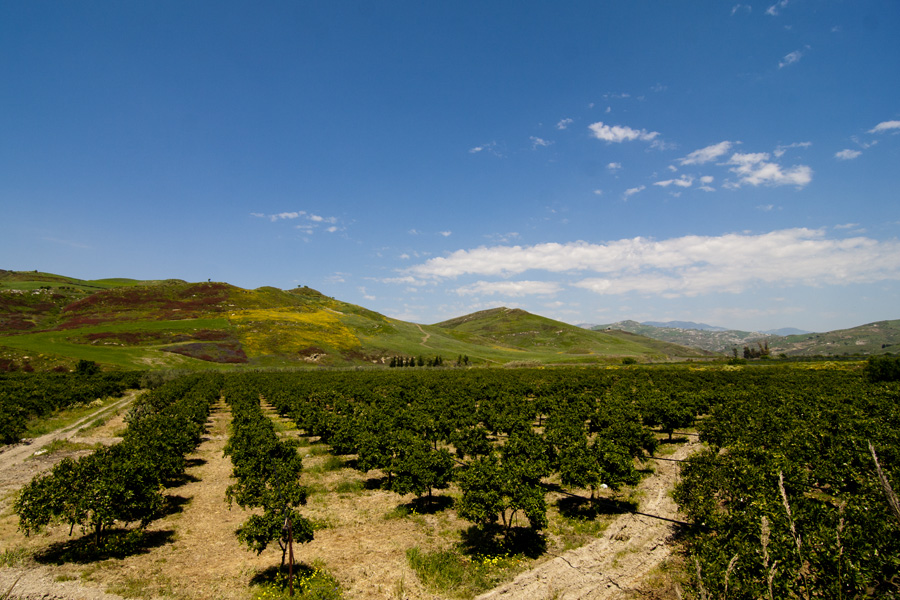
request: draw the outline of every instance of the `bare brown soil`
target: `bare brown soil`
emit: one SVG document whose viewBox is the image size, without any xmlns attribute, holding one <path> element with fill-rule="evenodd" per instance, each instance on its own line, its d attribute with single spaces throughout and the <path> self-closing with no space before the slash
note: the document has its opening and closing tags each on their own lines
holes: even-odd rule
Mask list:
<svg viewBox="0 0 900 600">
<path fill-rule="evenodd" d="M 655 473 L 643 481 L 640 487 L 643 497 L 638 513 L 623 514 L 614 521 L 596 541 L 557 557 L 528 572 L 521 574 L 513 581 L 479 597 L 479 600 L 498 600 L 504 598 L 520 600 L 541 600 L 549 598 L 607 600 L 633 597 L 651 572 L 669 556 L 671 548 L 668 542 L 673 533 L 673 520 L 678 518 L 677 506 L 669 494 L 677 479 L 679 470 L 676 462 L 658 461 Z M 699 443 L 693 442 L 680 447 L 670 458 L 683 459 L 699 448 Z"/>
<path fill-rule="evenodd" d="M 24 460 L 23 454 L 0 453 L 0 483 L 5 495 L 0 521 L 0 551 L 22 552 L 23 557 L 15 566 L 0 568 L 0 597 L 12 587 L 12 597 L 91 600 L 216 598 L 226 600 L 245 600 L 253 597 L 251 584 L 264 572 L 280 565 L 281 553 L 276 544 L 258 556 L 238 544 L 233 532 L 249 514 L 225 501 L 225 489 L 232 481 L 230 460 L 223 455 L 231 417 L 225 402 L 219 401 L 211 415 L 203 442 L 190 457 L 185 484 L 168 490 L 175 511 L 148 526 L 148 539 L 155 540 L 144 551 L 127 557 L 88 563 L 41 564 L 34 557 L 53 545 L 70 541 L 68 527 L 58 526 L 28 539 L 16 531 L 17 519 L 10 509 L 12 492 L 62 457 L 56 454 Z M 347 467 L 336 467 L 322 445 L 301 445 L 305 469 L 303 482 L 311 492 L 303 513 L 317 525 L 314 541 L 295 547 L 296 561 L 324 568 L 338 579 L 347 599 L 382 599 L 435 600 L 441 597 L 425 588 L 407 564 L 406 550 L 416 546 L 426 551 L 447 548 L 457 543 L 468 524 L 459 520 L 451 509 L 431 514 L 410 514 L 402 507 L 414 498 L 378 489 L 376 480 Z M 666 540 L 671 530 L 668 522 L 639 515 L 609 517 L 611 524 L 601 538 L 576 550 L 565 552 L 561 548 L 583 543 L 552 524 L 561 520 L 554 507 L 548 532 L 548 554 L 533 563 L 537 566 L 505 586 L 486 594 L 484 598 L 614 598 L 637 585 L 668 553 Z M 641 485 L 641 512 L 672 518 L 677 512 L 667 493 L 676 478 L 676 463 L 661 463 Z M 112 443 L 111 433 L 122 427 L 121 417 L 91 432 L 91 439 Z M 697 444 L 691 444 L 676 451 L 675 458 L 687 455 Z M 297 432 L 282 422 L 285 435 L 297 436 Z M 28 450 L 33 454 L 37 439 Z"/>
</svg>

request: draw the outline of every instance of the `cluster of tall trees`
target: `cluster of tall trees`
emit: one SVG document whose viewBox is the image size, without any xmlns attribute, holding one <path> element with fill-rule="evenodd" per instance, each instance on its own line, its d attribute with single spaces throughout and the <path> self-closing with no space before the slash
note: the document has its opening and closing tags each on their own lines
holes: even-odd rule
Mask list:
<svg viewBox="0 0 900 600">
<path fill-rule="evenodd" d="M 436 367 L 443 366 L 444 362 L 443 357 L 436 355 L 432 357 L 423 357 L 421 354 L 415 357 L 407 356 L 392 356 L 388 366 L 392 368 L 403 367 Z"/>
</svg>

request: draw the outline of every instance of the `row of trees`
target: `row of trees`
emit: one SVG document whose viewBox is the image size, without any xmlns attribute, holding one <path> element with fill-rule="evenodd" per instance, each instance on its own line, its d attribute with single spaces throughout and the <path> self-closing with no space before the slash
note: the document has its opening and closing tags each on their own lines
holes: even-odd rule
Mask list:
<svg viewBox="0 0 900 600">
<path fill-rule="evenodd" d="M 455 481 L 463 494 L 456 506 L 459 515 L 484 528 L 498 524 L 507 536 L 517 523 L 538 530 L 546 526 L 545 479 L 557 472 L 565 487 L 575 490 L 590 489 L 592 497 L 603 485 L 616 489 L 639 481 L 634 459 L 646 459 L 658 444 L 649 424 L 665 423 L 671 432 L 678 422 L 687 426 L 694 417 L 693 396 L 673 397 L 656 390 L 644 397 L 604 397 L 603 390 L 522 390 L 506 389 L 506 384 L 521 385 L 522 381 L 499 373 L 492 382 L 475 382 L 483 374 L 432 377 L 411 374 L 387 378 L 375 373 L 291 377 L 243 375 L 246 387 L 262 394 L 310 436 L 316 436 L 337 454 L 356 456 L 355 465 L 363 472 L 378 470 L 384 475 L 384 486 L 400 494 L 412 493 L 427 498 Z M 553 383 L 569 388 L 571 381 L 558 380 Z"/>
<path fill-rule="evenodd" d="M 136 523 L 142 528 L 159 516 L 166 505 L 162 490 L 184 472 L 186 454 L 198 445 L 212 403 L 218 396 L 222 377 L 209 375 L 182 378 L 145 394 L 136 402 L 127 419 L 128 423 L 122 443 L 103 448 L 77 460 L 69 458 L 63 459 L 47 474 L 34 479 L 22 489 L 14 504 L 14 510 L 18 514 L 20 529 L 28 535 L 54 523 L 64 523 L 70 527 L 70 533 L 77 524 L 85 534 L 91 532 L 97 547 L 101 546 L 104 533 L 118 523 L 125 525 Z"/>
<path fill-rule="evenodd" d="M 420 355 L 416 357 L 400 356 L 392 356 L 388 366 L 392 368 L 401 367 L 421 367 L 425 366 L 430 367 L 438 367 L 444 365 L 443 357 L 437 355 L 433 357 L 424 357 Z"/>
<path fill-rule="evenodd" d="M 279 439 L 271 421 L 261 410 L 259 392 L 243 386 L 232 376 L 225 391 L 225 397 L 232 410 L 232 432 L 225 448 L 225 455 L 231 457 L 235 482 L 226 489 L 226 498 L 229 504 L 236 503 L 245 510 L 262 509 L 261 513 L 252 514 L 235 532 L 239 540 L 259 554 L 273 541 L 277 540 L 282 550 L 282 565 L 286 549 L 285 529 L 290 520 L 293 541 L 306 542 L 313 540 L 312 525 L 296 509 L 307 502 L 307 490 L 299 484 L 302 467 L 302 459 L 297 452 L 296 440 Z"/>
</svg>

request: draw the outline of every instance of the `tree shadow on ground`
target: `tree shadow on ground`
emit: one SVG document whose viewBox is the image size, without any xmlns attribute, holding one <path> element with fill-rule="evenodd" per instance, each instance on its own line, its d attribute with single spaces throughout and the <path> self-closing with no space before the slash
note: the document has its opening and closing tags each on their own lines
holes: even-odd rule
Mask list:
<svg viewBox="0 0 900 600">
<path fill-rule="evenodd" d="M 690 440 L 685 436 L 676 436 L 669 439 L 668 437 L 657 440 L 660 445 L 667 444 L 681 444 L 686 443 Z"/>
<path fill-rule="evenodd" d="M 450 496 L 440 495 L 427 496 L 417 497 L 405 504 L 401 504 L 398 508 L 405 508 L 406 510 L 420 514 L 435 514 L 452 507 L 454 504 L 454 499 Z"/>
<path fill-rule="evenodd" d="M 366 479 L 364 483 L 364 488 L 369 491 L 381 489 L 386 489 L 387 482 L 387 478 L 383 477 L 373 476 Z"/>
<path fill-rule="evenodd" d="M 529 527 L 513 527 L 507 530 L 498 524 L 489 524 L 481 526 L 472 526 L 461 532 L 461 542 L 460 547 L 463 553 L 471 555 L 477 554 L 487 556 L 514 555 L 523 555 L 532 559 L 538 558 L 547 551 L 547 541 L 545 535 Z"/>
<path fill-rule="evenodd" d="M 166 495 L 164 498 L 164 505 L 161 511 L 160 517 L 166 517 L 183 512 L 185 506 L 189 504 L 194 499 L 191 497 L 186 497 L 178 495 Z"/>
<path fill-rule="evenodd" d="M 110 530 L 104 534 L 99 547 L 95 542 L 94 534 L 88 534 L 76 539 L 53 543 L 45 550 L 37 552 L 34 557 L 38 563 L 59 565 L 69 563 L 76 563 L 80 564 L 96 562 L 113 558 L 120 559 L 145 553 L 174 541 L 175 530 L 161 530 L 153 531 L 122 529 Z"/>
<path fill-rule="evenodd" d="M 167 479 L 164 483 L 165 487 L 170 488 L 177 488 L 187 484 L 188 483 L 195 483 L 201 481 L 200 479 L 193 475 L 183 472 L 181 474 Z"/>
<path fill-rule="evenodd" d="M 558 499 L 557 506 L 560 513 L 564 518 L 593 520 L 602 515 L 612 515 L 635 512 L 638 508 L 638 503 L 631 501 L 602 497 L 591 499 L 578 496 L 571 496 Z"/>
<path fill-rule="evenodd" d="M 207 462 L 205 459 L 194 457 L 196 458 L 189 458 L 185 460 L 185 467 L 188 468 L 198 467 L 207 464 Z"/>
</svg>

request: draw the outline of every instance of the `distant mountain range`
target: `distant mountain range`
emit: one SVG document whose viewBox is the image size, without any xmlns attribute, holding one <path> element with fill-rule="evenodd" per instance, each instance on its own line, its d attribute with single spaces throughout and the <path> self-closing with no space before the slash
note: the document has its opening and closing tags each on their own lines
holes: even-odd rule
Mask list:
<svg viewBox="0 0 900 600">
<path fill-rule="evenodd" d="M 822 333 L 807 332 L 794 328 L 785 328 L 761 332 L 749 332 L 684 321 L 638 323 L 630 320 L 609 324 L 588 326 L 590 330 L 601 331 L 621 330 L 652 338 L 722 354 L 732 354 L 735 348 L 741 353 L 744 346 L 757 347 L 759 343 L 768 344 L 771 355 L 803 356 L 859 354 L 866 355 L 900 351 L 900 320 L 882 321 L 848 329 Z"/>
<path fill-rule="evenodd" d="M 0 270 L 0 370 L 70 368 L 81 358 L 113 367 L 133 369 L 162 368 L 195 369 L 389 365 L 395 357 L 420 358 L 423 364 L 439 356 L 444 364 L 493 365 L 549 365 L 620 364 L 624 361 L 663 362 L 720 358 L 748 346 L 767 343 L 772 354 L 801 355 L 876 354 L 900 350 L 900 321 L 886 321 L 829 333 L 782 335 L 731 330 L 689 322 L 670 322 L 657 325 L 628 321 L 582 328 L 516 309 L 500 308 L 477 312 L 432 325 L 421 325 L 390 318 L 368 309 L 328 297 L 307 286 L 286 291 L 269 286 L 250 290 L 219 282 L 190 283 L 180 280 L 141 281 L 130 279 L 84 280 L 46 273 Z"/>
</svg>

